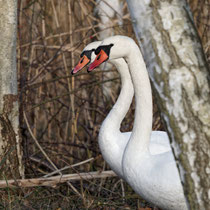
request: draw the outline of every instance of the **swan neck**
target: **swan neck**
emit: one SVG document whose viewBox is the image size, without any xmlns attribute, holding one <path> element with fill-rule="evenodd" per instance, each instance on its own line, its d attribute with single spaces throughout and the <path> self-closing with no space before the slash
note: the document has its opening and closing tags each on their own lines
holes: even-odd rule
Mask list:
<svg viewBox="0 0 210 210">
<path fill-rule="evenodd" d="M 137 45 L 135 45 L 132 49 L 128 56 L 126 60 L 128 61 L 131 77 L 133 82 L 135 98 L 136 105 L 135 108 L 135 117 L 133 130 L 132 135 L 129 142 L 129 146 L 133 145 L 132 146 L 131 151 L 135 151 L 137 147 L 139 150 L 148 152 L 149 151 L 149 147 L 150 137 L 152 129 L 152 96 L 150 83 L 148 74 L 145 63 L 143 59 L 142 55 Z"/>
<path fill-rule="evenodd" d="M 107 132 L 111 131 L 116 132 L 120 130 L 120 127 L 121 123 L 125 116 L 128 111 L 131 104 L 134 93 L 133 87 L 129 71 L 128 66 L 124 59 L 123 58 L 119 58 L 119 59 L 110 60 L 111 63 L 114 64 L 118 71 L 120 75 L 121 81 L 121 90 L 117 100 L 113 107 L 104 121 L 102 125 L 103 128 L 108 130 Z"/>
</svg>

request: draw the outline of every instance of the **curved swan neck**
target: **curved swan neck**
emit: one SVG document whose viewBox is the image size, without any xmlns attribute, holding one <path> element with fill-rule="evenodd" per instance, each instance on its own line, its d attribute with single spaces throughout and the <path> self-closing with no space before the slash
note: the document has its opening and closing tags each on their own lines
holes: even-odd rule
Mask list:
<svg viewBox="0 0 210 210">
<path fill-rule="evenodd" d="M 146 66 L 141 53 L 137 45 L 132 41 L 130 45 L 130 52 L 125 56 L 128 63 L 129 68 L 131 76 L 133 83 L 136 103 L 135 110 L 135 117 L 133 131 L 128 146 L 131 150 L 129 151 L 136 151 L 136 148 L 139 148 L 138 152 L 142 151 L 149 152 L 149 146 L 150 138 L 152 127 L 152 96 L 150 83 Z"/>
<path fill-rule="evenodd" d="M 103 128 L 106 128 L 110 130 L 106 132 L 114 131 L 115 132 L 120 130 L 120 127 L 121 123 L 125 116 L 128 111 L 131 104 L 134 93 L 133 87 L 129 71 L 128 66 L 124 59 L 122 58 L 118 58 L 120 59 L 114 59 L 109 61 L 113 64 L 114 64 L 118 71 L 120 75 L 121 79 L 121 89 L 120 94 L 116 102 L 113 107 L 104 121 L 102 125 Z"/>
</svg>

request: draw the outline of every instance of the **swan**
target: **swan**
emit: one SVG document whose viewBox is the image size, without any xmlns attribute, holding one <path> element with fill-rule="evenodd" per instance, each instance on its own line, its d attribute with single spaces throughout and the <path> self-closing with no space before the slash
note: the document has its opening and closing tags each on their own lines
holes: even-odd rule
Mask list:
<svg viewBox="0 0 210 210">
<path fill-rule="evenodd" d="M 91 71 L 102 63 L 108 60 L 123 58 L 127 61 L 131 77 L 133 83 L 136 103 L 135 110 L 135 119 L 132 133 L 129 140 L 124 149 L 122 156 L 122 170 L 124 179 L 129 183 L 136 193 L 149 202 L 163 209 L 179 210 L 185 210 L 187 208 L 182 186 L 178 171 L 172 151 L 164 151 L 153 155 L 150 149 L 154 137 L 152 130 L 152 98 L 150 82 L 145 64 L 141 53 L 137 45 L 131 38 L 117 35 L 119 36 L 114 36 L 104 39 L 100 46 L 95 50 L 96 58 L 89 66 L 88 71 Z M 110 142 L 103 142 L 101 150 L 105 150 L 107 146 L 111 149 Z"/>
<path fill-rule="evenodd" d="M 120 132 L 120 127 L 121 123 L 125 116 L 128 111 L 131 104 L 134 93 L 133 86 L 127 64 L 123 58 L 119 58 L 108 61 L 116 67 L 121 77 L 121 84 L 122 88 L 119 96 L 115 104 L 104 121 L 103 122 L 99 132 L 99 146 L 103 157 L 110 167 L 120 178 L 124 178 L 122 170 L 122 157 L 127 143 L 131 135 L 131 132 Z M 162 152 L 171 150 L 169 140 L 166 132 L 160 131 L 153 131 L 151 137 L 151 143 L 149 147 L 151 154 L 156 154 Z M 76 73 L 95 60 L 96 56 L 94 52 L 97 47 L 101 44 L 101 41 L 96 41 L 87 45 L 83 50 L 80 56 L 81 57 L 78 63 L 72 71 L 71 73 L 74 74 Z"/>
<path fill-rule="evenodd" d="M 128 111 L 131 104 L 134 93 L 133 87 L 130 75 L 127 64 L 123 58 L 115 59 L 109 62 L 114 65 L 120 73 L 121 78 L 122 88 L 119 96 L 115 104 L 104 121 L 103 122 L 99 132 L 99 146 L 103 157 L 110 167 L 120 178 L 124 178 L 123 176 L 121 164 L 122 160 L 122 155 L 129 139 L 131 134 L 131 132 L 124 133 L 120 132 L 120 125 L 125 116 Z M 76 73 L 87 65 L 94 60 L 96 56 L 94 51 L 101 43 L 101 41 L 97 41 L 89 44 L 85 47 L 80 56 L 81 58 L 78 63 L 72 71 L 72 75 Z M 163 142 L 161 149 L 166 150 L 170 149 L 170 145 L 165 146 Z"/>
</svg>

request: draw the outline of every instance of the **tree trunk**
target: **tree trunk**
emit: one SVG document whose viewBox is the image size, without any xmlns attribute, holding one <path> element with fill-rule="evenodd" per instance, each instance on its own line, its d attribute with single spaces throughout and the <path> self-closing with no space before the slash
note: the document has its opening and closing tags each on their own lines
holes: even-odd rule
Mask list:
<svg viewBox="0 0 210 210">
<path fill-rule="evenodd" d="M 209 0 L 187 0 L 187 2 L 188 2 L 192 12 L 195 25 L 202 42 L 203 46 L 203 48 L 207 57 L 207 61 L 209 61 L 210 63 L 210 45 L 209 41 L 210 37 L 209 33 L 210 23 L 210 7 Z"/>
<path fill-rule="evenodd" d="M 210 88 L 210 82 L 208 65 L 196 31 L 194 27 L 192 17 L 186 1 L 180 0 L 150 0 L 152 1 L 127 0 L 128 5 L 137 39 L 143 53 L 148 69 L 159 107 L 169 135 L 176 160 L 184 187 L 184 190 L 190 209 L 208 209 L 210 205 L 210 164 Z"/>
<path fill-rule="evenodd" d="M 20 143 L 19 128 L 19 111 L 18 107 L 17 84 L 16 57 L 16 34 L 17 20 L 16 16 L 17 10 L 17 0 L 0 0 L 0 173 L 1 175 L 0 179 L 17 178 L 24 176 L 24 170 L 22 162 L 22 156 Z"/>
</svg>

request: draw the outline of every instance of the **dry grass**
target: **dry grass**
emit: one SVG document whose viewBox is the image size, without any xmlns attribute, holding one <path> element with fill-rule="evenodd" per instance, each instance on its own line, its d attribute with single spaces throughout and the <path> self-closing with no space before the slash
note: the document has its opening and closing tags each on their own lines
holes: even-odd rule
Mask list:
<svg viewBox="0 0 210 210">
<path fill-rule="evenodd" d="M 88 43 L 98 39 L 100 20 L 94 13 L 95 0 L 65 0 L 61 1 L 51 0 L 19 0 L 18 27 L 18 44 L 17 49 L 20 102 L 22 115 L 21 120 L 23 139 L 24 158 L 26 171 L 26 178 L 36 178 L 46 176 L 56 170 L 64 167 L 56 175 L 109 170 L 100 153 L 97 139 L 100 126 L 103 120 L 115 102 L 119 92 L 120 84 L 119 76 L 114 69 L 109 70 L 114 74 L 113 78 L 108 78 L 108 72 L 97 70 L 88 75 L 85 70 L 73 77 L 69 74 L 79 58 L 81 51 Z M 110 178 L 73 181 L 51 187 L 42 187 L 20 188 L 15 189 L 7 188 L 0 190 L 0 208 L 13 209 L 140 209 L 146 207 L 153 209 L 133 192 L 129 186 L 116 177 Z M 135 38 L 132 28 L 125 0 L 123 0 L 124 7 L 123 26 L 118 26 L 116 17 L 112 19 L 112 27 L 116 34 L 122 34 Z M 121 131 L 130 131 L 132 127 L 134 107 L 133 104 L 121 127 Z M 163 129 L 158 112 L 155 105 L 153 129 Z M 103 94 L 103 83 L 109 83 L 112 88 L 110 99 Z"/>
<path fill-rule="evenodd" d="M 197 29 L 199 35 L 201 39 L 202 45 L 203 43 L 203 48 L 207 58 L 207 59 L 210 64 L 210 2 L 207 0 L 187 0 L 189 3 L 193 16 L 194 22 Z"/>
<path fill-rule="evenodd" d="M 119 76 L 113 68 L 106 72 L 98 70 L 88 75 L 85 70 L 73 77 L 70 74 L 71 70 L 78 61 L 81 51 L 88 43 L 98 39 L 100 20 L 94 13 L 95 1 L 91 0 L 68 0 L 60 1 L 50 0 L 46 1 L 42 0 L 31 1 L 21 0 L 19 4 L 18 60 L 20 95 L 22 114 L 22 124 L 24 156 L 26 171 L 26 178 L 36 178 L 46 176 L 52 172 L 62 168 L 56 175 L 109 170 L 100 153 L 97 138 L 101 123 L 116 100 L 120 86 Z M 4 195 L 10 205 L 16 208 L 21 208 L 25 206 L 33 208 L 61 208 L 82 209 L 88 208 L 93 209 L 110 208 L 115 209 L 127 207 L 133 209 L 144 207 L 145 203 L 124 183 L 117 177 L 95 179 L 74 181 L 63 184 L 56 185 L 55 188 L 42 187 L 26 189 L 22 188 L 16 190 L 16 198 L 14 192 Z M 122 34 L 134 37 L 125 1 L 122 1 L 124 5 L 123 26 L 119 28 L 116 17 L 112 18 L 112 23 L 109 27 L 113 28 L 116 34 Z M 128 131 L 132 129 L 134 109 L 133 105 L 122 126 L 122 131 Z M 102 86 L 108 82 L 112 88 L 111 97 L 107 98 L 104 94 Z M 113 79 L 108 76 L 108 72 L 113 72 Z M 83 164 L 83 160 L 90 160 Z"/>
</svg>

